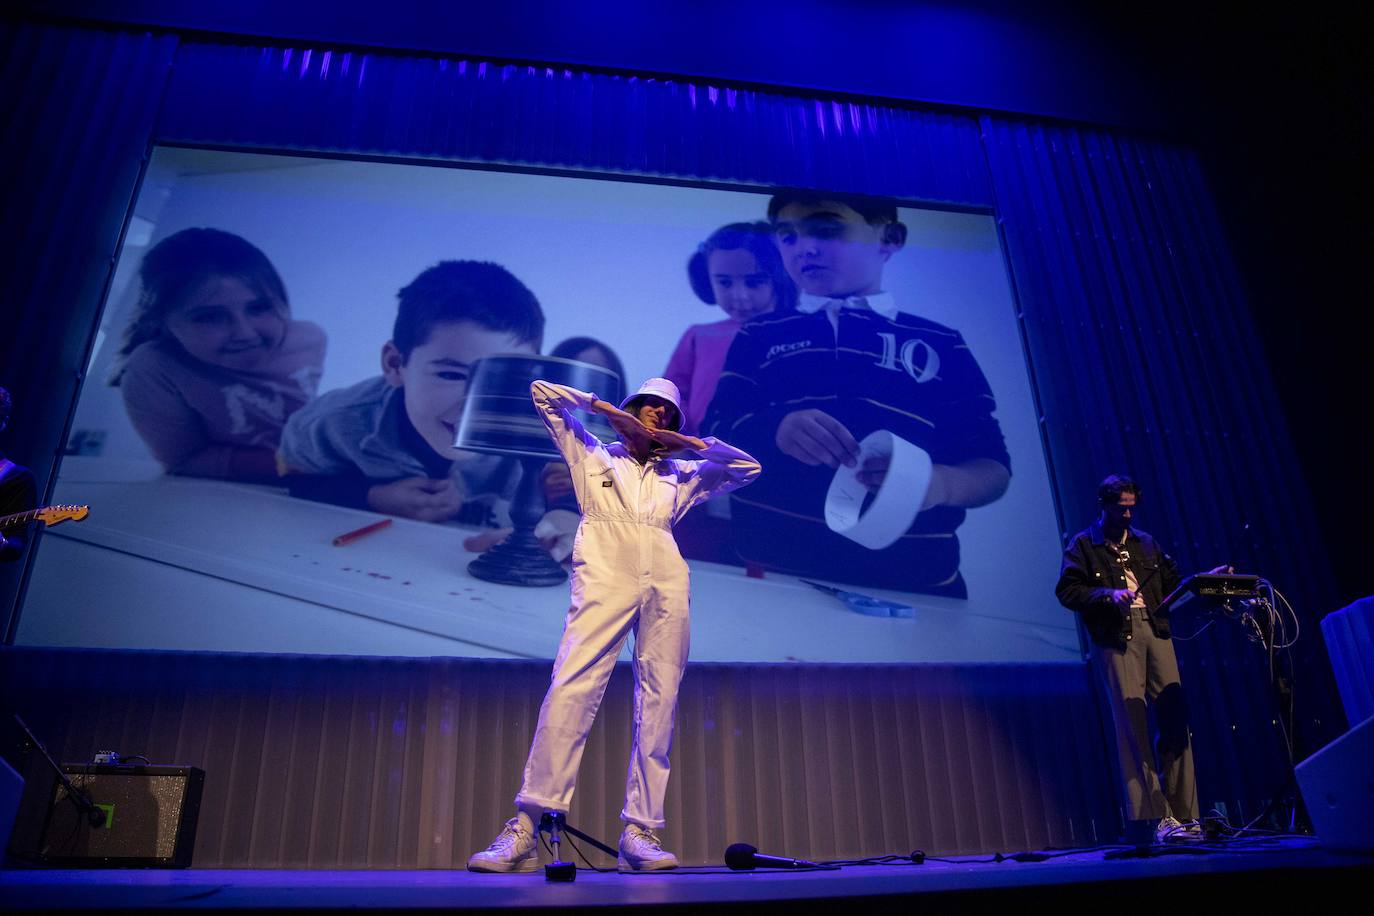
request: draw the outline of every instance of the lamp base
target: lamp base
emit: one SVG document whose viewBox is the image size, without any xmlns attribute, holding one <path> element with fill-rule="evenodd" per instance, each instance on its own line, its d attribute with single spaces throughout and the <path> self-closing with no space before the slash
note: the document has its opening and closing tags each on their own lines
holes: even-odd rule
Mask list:
<svg viewBox="0 0 1374 916">
<path fill-rule="evenodd" d="M 534 536 L 532 528 L 516 528 L 509 537 L 468 564 L 468 572 L 477 578 L 502 584 L 529 587 L 541 587 L 559 585 L 567 580 L 567 574 L 563 567 L 555 561 Z"/>
</svg>

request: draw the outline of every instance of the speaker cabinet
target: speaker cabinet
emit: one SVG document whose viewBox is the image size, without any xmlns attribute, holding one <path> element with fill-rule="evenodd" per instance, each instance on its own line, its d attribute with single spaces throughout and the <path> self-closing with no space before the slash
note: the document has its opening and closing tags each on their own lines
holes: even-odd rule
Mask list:
<svg viewBox="0 0 1374 916">
<path fill-rule="evenodd" d="M 75 788 L 88 794 L 94 804 L 105 811 L 105 824 L 94 828 L 87 817 L 71 800 L 65 787 L 57 779 L 37 780 L 26 789 L 26 801 L 37 801 L 32 794 L 41 792 L 47 804 L 40 804 L 41 824 L 27 843 L 17 835 L 11 839 L 11 853 L 50 865 L 70 867 L 104 867 L 185 868 L 191 864 L 205 772 L 192 766 L 122 766 L 66 764 L 62 768 Z"/>
<path fill-rule="evenodd" d="M 1297 780 L 1318 838 L 1324 847 L 1335 850 L 1374 852 L 1374 717 L 1373 715 L 1295 767 Z"/>
</svg>

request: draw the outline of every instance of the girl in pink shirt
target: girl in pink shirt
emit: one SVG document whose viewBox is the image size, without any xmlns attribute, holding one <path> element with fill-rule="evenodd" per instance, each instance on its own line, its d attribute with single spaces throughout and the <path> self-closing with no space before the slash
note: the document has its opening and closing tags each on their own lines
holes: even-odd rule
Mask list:
<svg viewBox="0 0 1374 916">
<path fill-rule="evenodd" d="M 122 360 L 111 383 L 120 386 L 131 423 L 168 473 L 248 481 L 274 481 L 277 477 L 275 456 L 285 419 L 314 397 L 322 371 L 326 341 L 324 331 L 312 323 L 292 320 L 285 288 L 275 268 L 260 250 L 237 235 L 215 229 L 195 228 L 176 233 L 150 249 L 140 268 L 142 291 L 119 352 Z"/>
<path fill-rule="evenodd" d="M 694 435 L 699 431 L 735 334 L 744 323 L 763 314 L 796 306 L 796 288 L 783 267 L 767 223 L 733 223 L 714 231 L 689 259 L 687 270 L 692 289 L 704 303 L 719 305 L 728 317 L 720 322 L 693 325 L 683 333 L 663 375 L 675 383 L 683 396 L 684 434 Z"/>
</svg>

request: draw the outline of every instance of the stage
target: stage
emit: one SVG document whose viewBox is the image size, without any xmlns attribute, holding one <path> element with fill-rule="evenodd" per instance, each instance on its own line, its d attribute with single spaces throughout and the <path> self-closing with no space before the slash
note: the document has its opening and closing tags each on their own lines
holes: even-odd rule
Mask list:
<svg viewBox="0 0 1374 916">
<path fill-rule="evenodd" d="M 1239 841 L 1218 847 L 1154 847 L 1149 857 L 1107 858 L 1125 846 L 1067 853 L 1037 863 L 983 855 L 914 864 L 848 866 L 835 870 L 730 872 L 722 867 L 684 868 L 674 872 L 628 875 L 581 870 L 573 884 L 550 883 L 540 873 L 515 876 L 474 874 L 463 870 L 24 870 L 0 871 L 0 893 L 7 909 L 162 908 L 193 909 L 374 909 L 430 908 L 498 910 L 544 907 L 577 908 L 654 906 L 655 910 L 747 906 L 752 911 L 809 906 L 841 907 L 939 904 L 979 908 L 1010 903 L 1112 901 L 1113 909 L 1130 909 L 1133 900 L 1156 910 L 1167 899 L 1179 904 L 1223 893 L 1231 903 L 1286 900 L 1319 889 L 1327 900 L 1374 877 L 1374 858 L 1328 852 L 1306 837 Z"/>
<path fill-rule="evenodd" d="M 0 455 L 26 470 L 22 508 L 64 502 L 80 508 L 0 528 L 0 839 L 0 910 L 631 909 L 680 912 L 1097 911 L 1339 913 L 1374 888 L 1372 847 L 1370 617 L 1331 611 L 1371 591 L 1340 457 L 1354 407 L 1353 336 L 1311 319 L 1322 304 L 1355 301 L 1354 220 L 1368 143 L 1344 89 L 1366 52 L 1331 15 L 1237 24 L 1224 14 L 1120 17 L 1008 4 L 706 4 L 689 15 L 648 5 L 498 4 L 100 4 L 51 1 L 0 22 L 9 149 L 7 333 L 0 338 Z M 727 439 L 763 464 L 759 485 L 716 504 L 683 569 L 608 550 L 578 583 L 633 566 L 646 594 L 690 577 L 691 655 L 676 701 L 661 840 L 685 866 L 669 873 L 618 875 L 613 854 L 589 850 L 573 884 L 464 869 L 513 812 L 569 608 L 568 584 L 516 585 L 474 575 L 472 536 L 506 524 L 516 485 L 557 454 L 490 446 L 512 476 L 463 455 L 482 361 L 509 352 L 601 360 L 627 391 L 690 354 L 701 417 L 683 431 Z M 1268 594 L 1172 616 L 1182 691 L 1169 689 L 1166 757 L 1191 747 L 1198 814 L 1233 838 L 1210 845 L 1120 846 L 1138 773 L 1120 770 L 1119 695 L 1087 661 L 1086 618 L 1062 609 L 1055 584 L 1071 534 L 1123 504 L 1096 482 L 1122 472 L 1140 481 L 1140 518 L 1185 573 L 1226 565 L 1262 577 Z M 623 650 L 583 745 L 567 822 L 615 843 L 647 690 Z M 586 491 L 656 504 L 669 481 L 595 479 L 575 460 L 578 484 L 545 477 L 542 509 L 588 505 Z M 1089 618 L 1167 566 L 1122 549 L 1087 581 Z M 717 862 L 736 841 L 827 866 L 733 873 Z M 511 288 L 489 309 L 449 272 L 459 263 L 497 269 Z M 185 869 L 67 868 L 109 851 L 174 857 Z M 209 233 L 247 258 L 242 267 L 166 243 Z M 316 409 L 339 423 L 340 461 L 304 429 Z M 1141 741 L 1152 704 L 1131 699 L 1137 758 L 1164 769 Z M 517 388 L 506 432 L 542 426 Z M 866 440 L 861 488 L 833 465 Z M 140 391 L 137 351 L 156 360 Z"/>
</svg>

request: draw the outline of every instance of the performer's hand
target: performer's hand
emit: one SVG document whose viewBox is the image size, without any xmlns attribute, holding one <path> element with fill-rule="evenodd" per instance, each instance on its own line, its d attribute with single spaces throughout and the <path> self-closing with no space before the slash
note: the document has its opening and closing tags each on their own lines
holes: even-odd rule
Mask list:
<svg viewBox="0 0 1374 916">
<path fill-rule="evenodd" d="M 1135 600 L 1136 596 L 1135 590 L 1127 589 L 1116 589 L 1111 592 L 1110 599 L 1117 608 L 1123 610 L 1127 610 Z"/>
<path fill-rule="evenodd" d="M 455 516 L 461 508 L 464 498 L 462 490 L 450 479 L 435 479 L 419 476 L 400 480 L 387 484 L 374 485 L 367 492 L 367 503 L 369 508 L 381 513 L 424 521 L 435 522 L 445 521 Z"/>
<path fill-rule="evenodd" d="M 1233 566 L 1223 564 L 1223 565 L 1215 567 L 1214 569 L 1208 571 L 1207 575 L 1232 575 L 1235 571 Z"/>
<path fill-rule="evenodd" d="M 547 503 L 552 503 L 564 498 L 573 493 L 573 484 L 571 474 L 565 462 L 557 461 L 546 465 L 542 473 L 542 485 Z"/>
<path fill-rule="evenodd" d="M 654 432 L 643 425 L 638 419 L 623 411 L 617 411 L 613 413 L 606 413 L 609 423 L 619 436 L 628 449 L 647 453 L 653 450 L 654 442 Z"/>
<path fill-rule="evenodd" d="M 704 451 L 708 446 L 703 440 L 668 430 L 653 429 L 649 431 L 653 439 L 662 447 L 662 451 L 667 454 L 672 454 L 682 451 Z"/>
<path fill-rule="evenodd" d="M 787 414 L 779 424 L 775 437 L 776 446 L 785 454 L 805 464 L 813 466 L 822 465 L 834 468 L 842 464 L 848 467 L 856 466 L 859 450 L 858 442 L 841 422 L 817 409 L 806 409 Z"/>
</svg>

